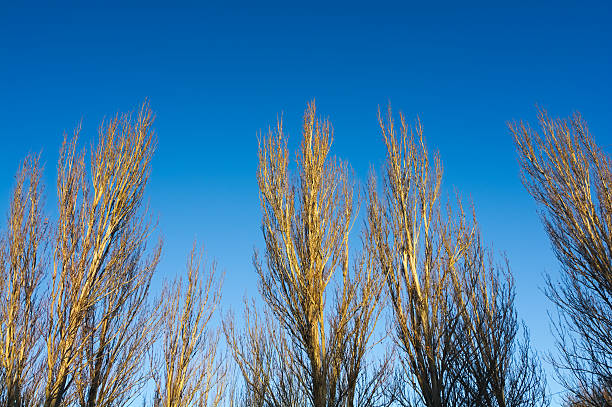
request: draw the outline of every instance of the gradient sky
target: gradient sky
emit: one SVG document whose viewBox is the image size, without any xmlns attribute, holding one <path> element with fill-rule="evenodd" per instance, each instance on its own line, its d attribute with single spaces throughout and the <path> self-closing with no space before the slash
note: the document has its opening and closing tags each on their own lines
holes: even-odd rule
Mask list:
<svg viewBox="0 0 612 407">
<path fill-rule="evenodd" d="M 75 5 L 59 7 L 29 2 L 17 8 L 3 4 L 0 8 L 0 163 L 2 210 L 5 214 L 13 175 L 25 153 L 42 151 L 50 212 L 55 210 L 55 169 L 63 132 L 70 132 L 82 120 L 82 145 L 89 146 L 103 117 L 135 109 L 147 98 L 155 112 L 158 144 L 148 191 L 151 209 L 159 218 L 159 229 L 165 240 L 159 278 L 182 272 L 195 237 L 226 274 L 223 308 L 238 307 L 243 294 L 256 295 L 256 278 L 251 262 L 253 247 L 262 248 L 258 192 L 256 182 L 257 138 L 282 112 L 292 147 L 298 146 L 303 111 L 308 101 L 316 98 L 319 113 L 330 119 L 336 133 L 332 153 L 351 163 L 357 177 L 364 182 L 371 164 L 378 171 L 384 161 L 384 147 L 377 125 L 377 107 L 389 104 L 412 120 L 419 115 L 430 150 L 438 150 L 444 165 L 446 193 L 456 190 L 467 200 L 473 200 L 486 243 L 507 254 L 516 279 L 518 312 L 530 329 L 534 347 L 542 353 L 551 347 L 546 299 L 542 296 L 543 272 L 556 276 L 559 270 L 537 216 L 535 205 L 521 185 L 514 147 L 505 123 L 517 119 L 536 120 L 536 104 L 547 109 L 552 116 L 566 116 L 579 109 L 589 124 L 596 141 L 609 153 L 612 147 L 612 7 L 609 2 L 554 2 L 534 6 L 529 2 L 484 3 L 404 2 L 396 4 L 376 2 L 331 6 L 323 2 L 290 9 L 285 2 L 254 7 L 234 3 L 199 6 L 192 4 L 171 8 L 149 2 L 131 6 Z M 552 389 L 559 388 L 549 377 Z"/>
</svg>

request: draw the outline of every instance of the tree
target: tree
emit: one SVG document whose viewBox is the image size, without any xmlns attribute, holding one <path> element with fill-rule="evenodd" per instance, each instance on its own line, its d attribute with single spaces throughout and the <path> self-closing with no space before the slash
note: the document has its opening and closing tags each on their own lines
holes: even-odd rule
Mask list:
<svg viewBox="0 0 612 407">
<path fill-rule="evenodd" d="M 569 390 L 568 403 L 587 406 L 612 405 L 612 295 L 612 168 L 610 157 L 596 145 L 585 122 L 578 113 L 567 119 L 552 120 L 544 111 L 539 111 L 540 134 L 523 122 L 510 124 L 509 128 L 515 139 L 521 167 L 522 182 L 539 206 L 542 221 L 562 270 L 562 275 L 557 283 L 548 278 L 546 294 L 559 310 L 559 321 L 554 325 L 558 345 L 558 356 L 552 357 L 561 383 Z"/>
<path fill-rule="evenodd" d="M 457 265 L 474 238 L 474 231 L 467 223 L 459 201 L 459 211 L 455 221 L 450 210 L 443 215 L 439 198 L 442 175 L 442 169 L 439 158 L 435 155 L 432 165 L 422 135 L 422 128 L 419 122 L 414 129 L 409 129 L 402 114 L 399 140 L 390 108 L 386 120 L 379 113 L 379 123 L 387 149 L 384 183 L 384 201 L 379 198 L 375 177 L 371 179 L 369 187 L 368 216 L 369 241 L 381 273 L 385 278 L 393 311 L 395 331 L 394 339 L 400 351 L 400 360 L 404 373 L 402 377 L 417 394 L 421 402 L 428 407 L 457 405 L 458 401 L 459 372 L 464 343 L 461 339 L 461 313 L 454 298 L 461 293 Z M 404 397 L 404 403 L 410 402 Z"/>
<path fill-rule="evenodd" d="M 194 244 L 187 267 L 188 272 L 186 285 L 180 279 L 176 280 L 171 288 L 165 290 L 162 322 L 163 330 L 163 365 L 160 370 L 162 374 L 154 374 L 156 383 L 156 399 L 153 405 L 161 407 L 184 407 L 192 406 L 209 407 L 219 406 L 223 400 L 227 384 L 227 365 L 219 358 L 219 332 L 210 328 L 211 321 L 219 304 L 221 293 L 221 286 L 216 280 L 214 264 L 210 273 L 205 276 L 202 261 L 202 253 L 197 251 Z"/>
<path fill-rule="evenodd" d="M 518 328 L 514 303 L 514 289 L 509 268 L 500 269 L 494 266 L 482 247 L 475 216 L 468 222 L 460 200 L 448 204 L 445 212 L 441 202 L 442 165 L 437 155 L 431 159 L 426 147 L 420 122 L 410 129 L 401 113 L 399 135 L 390 107 L 386 119 L 379 112 L 379 123 L 387 151 L 382 200 L 378 194 L 376 178 L 372 176 L 368 190 L 368 241 L 379 270 L 385 279 L 394 317 L 395 339 L 403 372 L 396 396 L 402 404 L 432 407 L 473 405 L 486 406 L 528 406 L 546 404 L 545 386 L 537 360 L 530 351 L 527 337 L 520 343 L 516 336 Z"/>
<path fill-rule="evenodd" d="M 30 155 L 24 161 L 17 175 L 7 220 L 7 229 L 0 238 L 0 333 L 0 366 L 2 381 L 0 396 L 2 405 L 14 407 L 28 406 L 36 403 L 39 395 L 41 377 L 39 365 L 39 355 L 42 349 L 41 337 L 43 328 L 43 300 L 40 289 L 45 269 L 48 264 L 48 220 L 43 213 L 42 187 L 40 183 L 41 171 L 38 157 Z"/>
<path fill-rule="evenodd" d="M 372 343 L 372 338 L 380 310 L 378 306 L 382 285 L 372 272 L 371 262 L 358 260 L 351 270 L 349 255 L 349 235 L 355 216 L 352 186 L 349 181 L 347 166 L 329 157 L 333 133 L 328 122 L 317 119 L 313 102 L 305 111 L 301 149 L 297 157 L 297 178 L 291 178 L 288 167 L 289 157 L 282 122 L 260 142 L 258 175 L 262 212 L 262 229 L 265 246 L 265 265 L 256 253 L 254 262 L 259 278 L 259 289 L 268 310 L 264 321 L 271 319 L 274 323 L 263 326 L 255 311 L 247 311 L 247 330 L 241 335 L 231 324 L 226 323 L 226 334 L 235 358 L 245 379 L 247 395 L 252 395 L 256 405 L 310 405 L 315 407 L 367 405 L 368 399 L 356 400 L 358 381 L 366 367 L 365 356 Z"/>
<path fill-rule="evenodd" d="M 47 313 L 45 386 L 44 407 L 57 407 L 72 400 L 86 406 L 121 405 L 140 389 L 144 381 L 141 366 L 150 342 L 153 320 L 145 305 L 150 280 L 159 259 L 161 247 L 157 246 L 149 256 L 145 257 L 147 240 L 152 230 L 146 210 L 141 210 L 141 202 L 150 171 L 150 164 L 155 145 L 152 134 L 153 115 L 145 103 L 134 121 L 129 115 L 118 116 L 100 127 L 98 141 L 91 155 L 89 181 L 86 172 L 84 152 L 77 153 L 78 128 L 70 142 L 65 138 L 59 160 L 57 185 L 59 220 L 57 226 L 50 296 Z"/>
</svg>

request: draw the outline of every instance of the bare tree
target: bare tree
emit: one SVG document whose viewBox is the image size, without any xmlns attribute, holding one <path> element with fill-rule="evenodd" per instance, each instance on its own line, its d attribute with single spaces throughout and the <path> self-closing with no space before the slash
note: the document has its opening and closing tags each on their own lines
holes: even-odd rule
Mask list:
<svg viewBox="0 0 612 407">
<path fill-rule="evenodd" d="M 153 115 L 145 103 L 134 121 L 129 115 L 120 116 L 101 126 L 97 145 L 91 153 L 89 182 L 85 165 L 85 154 L 76 151 L 79 129 L 70 141 L 65 139 L 59 162 L 58 175 L 59 221 L 57 227 L 50 297 L 47 316 L 49 323 L 45 333 L 47 346 L 44 406 L 57 407 L 73 400 L 88 406 L 121 404 L 139 390 L 142 379 L 139 367 L 143 361 L 151 319 L 142 313 L 150 279 L 159 257 L 160 247 L 156 248 L 149 258 L 144 258 L 145 243 L 152 230 L 145 210 L 140 210 L 143 193 L 149 176 L 154 144 L 152 133 Z"/>
<path fill-rule="evenodd" d="M 369 239 L 379 267 L 386 280 L 394 315 L 396 331 L 394 337 L 400 351 L 400 360 L 405 372 L 404 376 L 422 403 L 429 407 L 458 405 L 459 368 L 465 343 L 461 339 L 461 312 L 454 297 L 461 293 L 457 267 L 474 237 L 473 228 L 468 225 L 459 201 L 457 215 L 453 216 L 449 208 L 445 214 L 441 208 L 440 197 L 442 170 L 439 158 L 435 156 L 432 164 L 424 142 L 420 122 L 411 130 L 403 118 L 400 114 L 400 133 L 398 137 L 390 107 L 386 120 L 379 114 L 380 127 L 387 147 L 386 173 L 384 179 L 384 201 L 378 197 L 376 182 L 372 177 L 369 189 L 368 218 Z"/>
<path fill-rule="evenodd" d="M 558 356 L 553 358 L 561 383 L 571 392 L 568 401 L 586 406 L 611 405 L 612 373 L 612 269 L 612 167 L 610 157 L 595 144 L 586 124 L 579 114 L 563 120 L 551 120 L 544 111 L 539 111 L 540 133 L 531 129 L 528 124 L 521 122 L 508 125 L 515 139 L 519 156 L 523 184 L 540 206 L 543 223 L 563 272 L 560 281 L 554 282 L 549 278 L 546 293 L 559 310 L 559 321 L 554 325 L 558 343 Z"/>
<path fill-rule="evenodd" d="M 194 406 L 207 407 L 219 406 L 224 399 L 228 377 L 227 364 L 220 358 L 219 343 L 219 331 L 211 329 L 211 321 L 219 304 L 221 293 L 221 285 L 217 282 L 214 263 L 210 273 L 204 275 L 204 266 L 202 262 L 202 253 L 197 251 L 195 244 L 187 266 L 188 271 L 186 285 L 180 279 L 176 280 L 171 288 L 166 290 L 164 296 L 163 323 L 163 366 L 160 374 L 154 374 L 156 383 L 156 395 L 155 406 L 172 407 Z"/>
<path fill-rule="evenodd" d="M 360 261 L 351 269 L 349 258 L 349 233 L 355 217 L 352 186 L 349 181 L 347 166 L 328 157 L 333 136 L 329 122 L 317 120 L 314 103 L 309 105 L 305 113 L 301 149 L 297 157 L 297 178 L 292 178 L 288 170 L 289 157 L 282 122 L 260 142 L 258 180 L 263 215 L 262 228 L 265 245 L 265 265 L 256 253 L 254 262 L 259 278 L 259 288 L 273 324 L 264 326 L 257 317 L 251 319 L 245 334 L 236 334 L 235 329 L 226 329 L 230 345 L 247 385 L 247 393 L 255 394 L 258 405 L 309 405 L 320 407 L 353 405 L 360 375 L 364 369 L 364 356 L 369 348 L 378 317 L 381 285 L 367 261 Z"/>
<path fill-rule="evenodd" d="M 38 156 L 28 156 L 24 161 L 17 175 L 7 221 L 7 229 L 0 238 L 0 333 L 0 366 L 3 381 L 0 392 L 1 405 L 16 407 L 34 405 L 38 400 L 41 379 L 38 357 L 42 348 L 41 337 L 43 326 L 43 305 L 40 288 L 44 272 L 47 265 L 48 221 L 42 211 L 43 202 L 40 182 L 41 170 Z"/>
<path fill-rule="evenodd" d="M 383 199 L 379 197 L 375 176 L 370 180 L 368 210 L 368 238 L 369 246 L 386 281 L 394 317 L 395 339 L 403 372 L 399 377 L 395 396 L 402 405 L 424 405 L 428 407 L 465 406 L 528 406 L 546 404 L 546 398 L 539 363 L 530 349 L 527 336 L 520 342 L 517 337 L 518 325 L 514 304 L 514 287 L 509 268 L 501 269 L 492 265 L 492 256 L 487 256 L 481 244 L 474 214 L 470 221 L 464 213 L 460 199 L 448 203 L 445 211 L 441 202 L 442 166 L 437 155 L 431 159 L 425 144 L 420 121 L 412 129 L 400 113 L 400 127 L 396 129 L 390 107 L 386 119 L 379 113 L 380 128 L 387 148 Z"/>
</svg>

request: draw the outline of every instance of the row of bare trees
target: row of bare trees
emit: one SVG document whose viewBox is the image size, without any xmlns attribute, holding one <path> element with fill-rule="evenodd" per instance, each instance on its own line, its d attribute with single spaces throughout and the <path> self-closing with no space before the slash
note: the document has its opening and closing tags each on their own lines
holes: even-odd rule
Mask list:
<svg viewBox="0 0 612 407">
<path fill-rule="evenodd" d="M 209 266 L 195 244 L 182 277 L 166 283 L 157 299 L 150 288 L 161 255 L 161 242 L 151 244 L 157 229 L 143 201 L 155 147 L 152 112 L 146 103 L 135 117 L 122 115 L 102 124 L 90 155 L 78 149 L 78 130 L 64 141 L 57 169 L 58 220 L 52 221 L 45 216 L 39 157 L 29 156 L 19 170 L 0 245 L 0 404 L 10 406 L 122 406 L 140 399 L 155 406 L 351 407 L 356 406 L 544 406 L 549 403 L 544 372 L 515 309 L 515 284 L 508 261 L 483 243 L 474 211 L 467 215 L 460 198 L 446 200 L 442 191 L 442 165 L 438 156 L 429 154 L 420 122 L 410 126 L 401 114 L 397 125 L 391 110 L 378 118 L 387 154 L 383 174 L 372 174 L 363 194 L 357 187 L 348 164 L 330 155 L 334 129 L 328 121 L 319 119 L 313 102 L 305 111 L 300 149 L 292 160 L 282 122 L 260 139 L 257 177 L 262 212 L 263 254 L 254 253 L 253 261 L 259 280 L 260 300 L 246 298 L 241 318 L 220 315 L 221 283 L 214 263 Z M 609 157 L 594 144 L 582 119 L 555 122 L 541 115 L 542 136 L 522 123 L 510 125 L 518 148 L 524 184 L 543 209 L 543 220 L 565 274 L 558 284 L 550 278 L 546 292 L 560 312 L 555 328 L 560 351 L 550 357 L 569 393 L 564 402 L 574 406 L 611 406 L 612 376 L 612 231 L 611 163 Z"/>
</svg>

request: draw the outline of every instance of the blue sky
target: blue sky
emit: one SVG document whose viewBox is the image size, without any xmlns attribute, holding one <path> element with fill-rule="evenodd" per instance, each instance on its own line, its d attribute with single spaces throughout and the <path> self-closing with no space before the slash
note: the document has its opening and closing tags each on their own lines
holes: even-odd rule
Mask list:
<svg viewBox="0 0 612 407">
<path fill-rule="evenodd" d="M 599 144 L 609 152 L 612 147 L 612 24 L 612 7 L 608 2 L 492 3 L 417 2 L 331 5 L 322 2 L 294 8 L 282 3 L 248 6 L 237 3 L 169 6 L 147 3 L 124 6 L 99 3 L 57 6 L 32 2 L 22 6 L 0 6 L 0 176 L 1 208 L 6 210 L 12 177 L 25 153 L 42 151 L 50 212 L 55 206 L 55 169 L 63 132 L 69 132 L 82 120 L 84 146 L 89 145 L 101 120 L 119 111 L 130 111 L 147 98 L 155 112 L 158 143 L 148 194 L 151 209 L 159 218 L 159 229 L 164 238 L 164 257 L 159 269 L 160 278 L 182 272 L 194 237 L 226 273 L 224 307 L 235 306 L 245 293 L 256 295 L 256 280 L 251 261 L 253 247 L 261 248 L 259 203 L 256 182 L 257 132 L 273 124 L 282 112 L 293 148 L 298 144 L 302 115 L 307 102 L 315 97 L 319 112 L 330 119 L 335 131 L 333 154 L 350 162 L 358 179 L 365 181 L 370 166 L 379 170 L 384 160 L 384 147 L 377 126 L 376 111 L 388 103 L 411 119 L 420 116 L 429 148 L 438 151 L 444 164 L 446 193 L 458 192 L 473 203 L 487 243 L 508 255 L 517 283 L 517 308 L 530 329 L 535 348 L 543 352 L 551 346 L 547 315 L 548 302 L 541 293 L 544 271 L 556 277 L 558 268 L 540 224 L 534 203 L 521 186 L 513 143 L 505 122 L 536 117 L 536 104 L 547 109 L 553 117 L 581 111 Z"/>
</svg>

